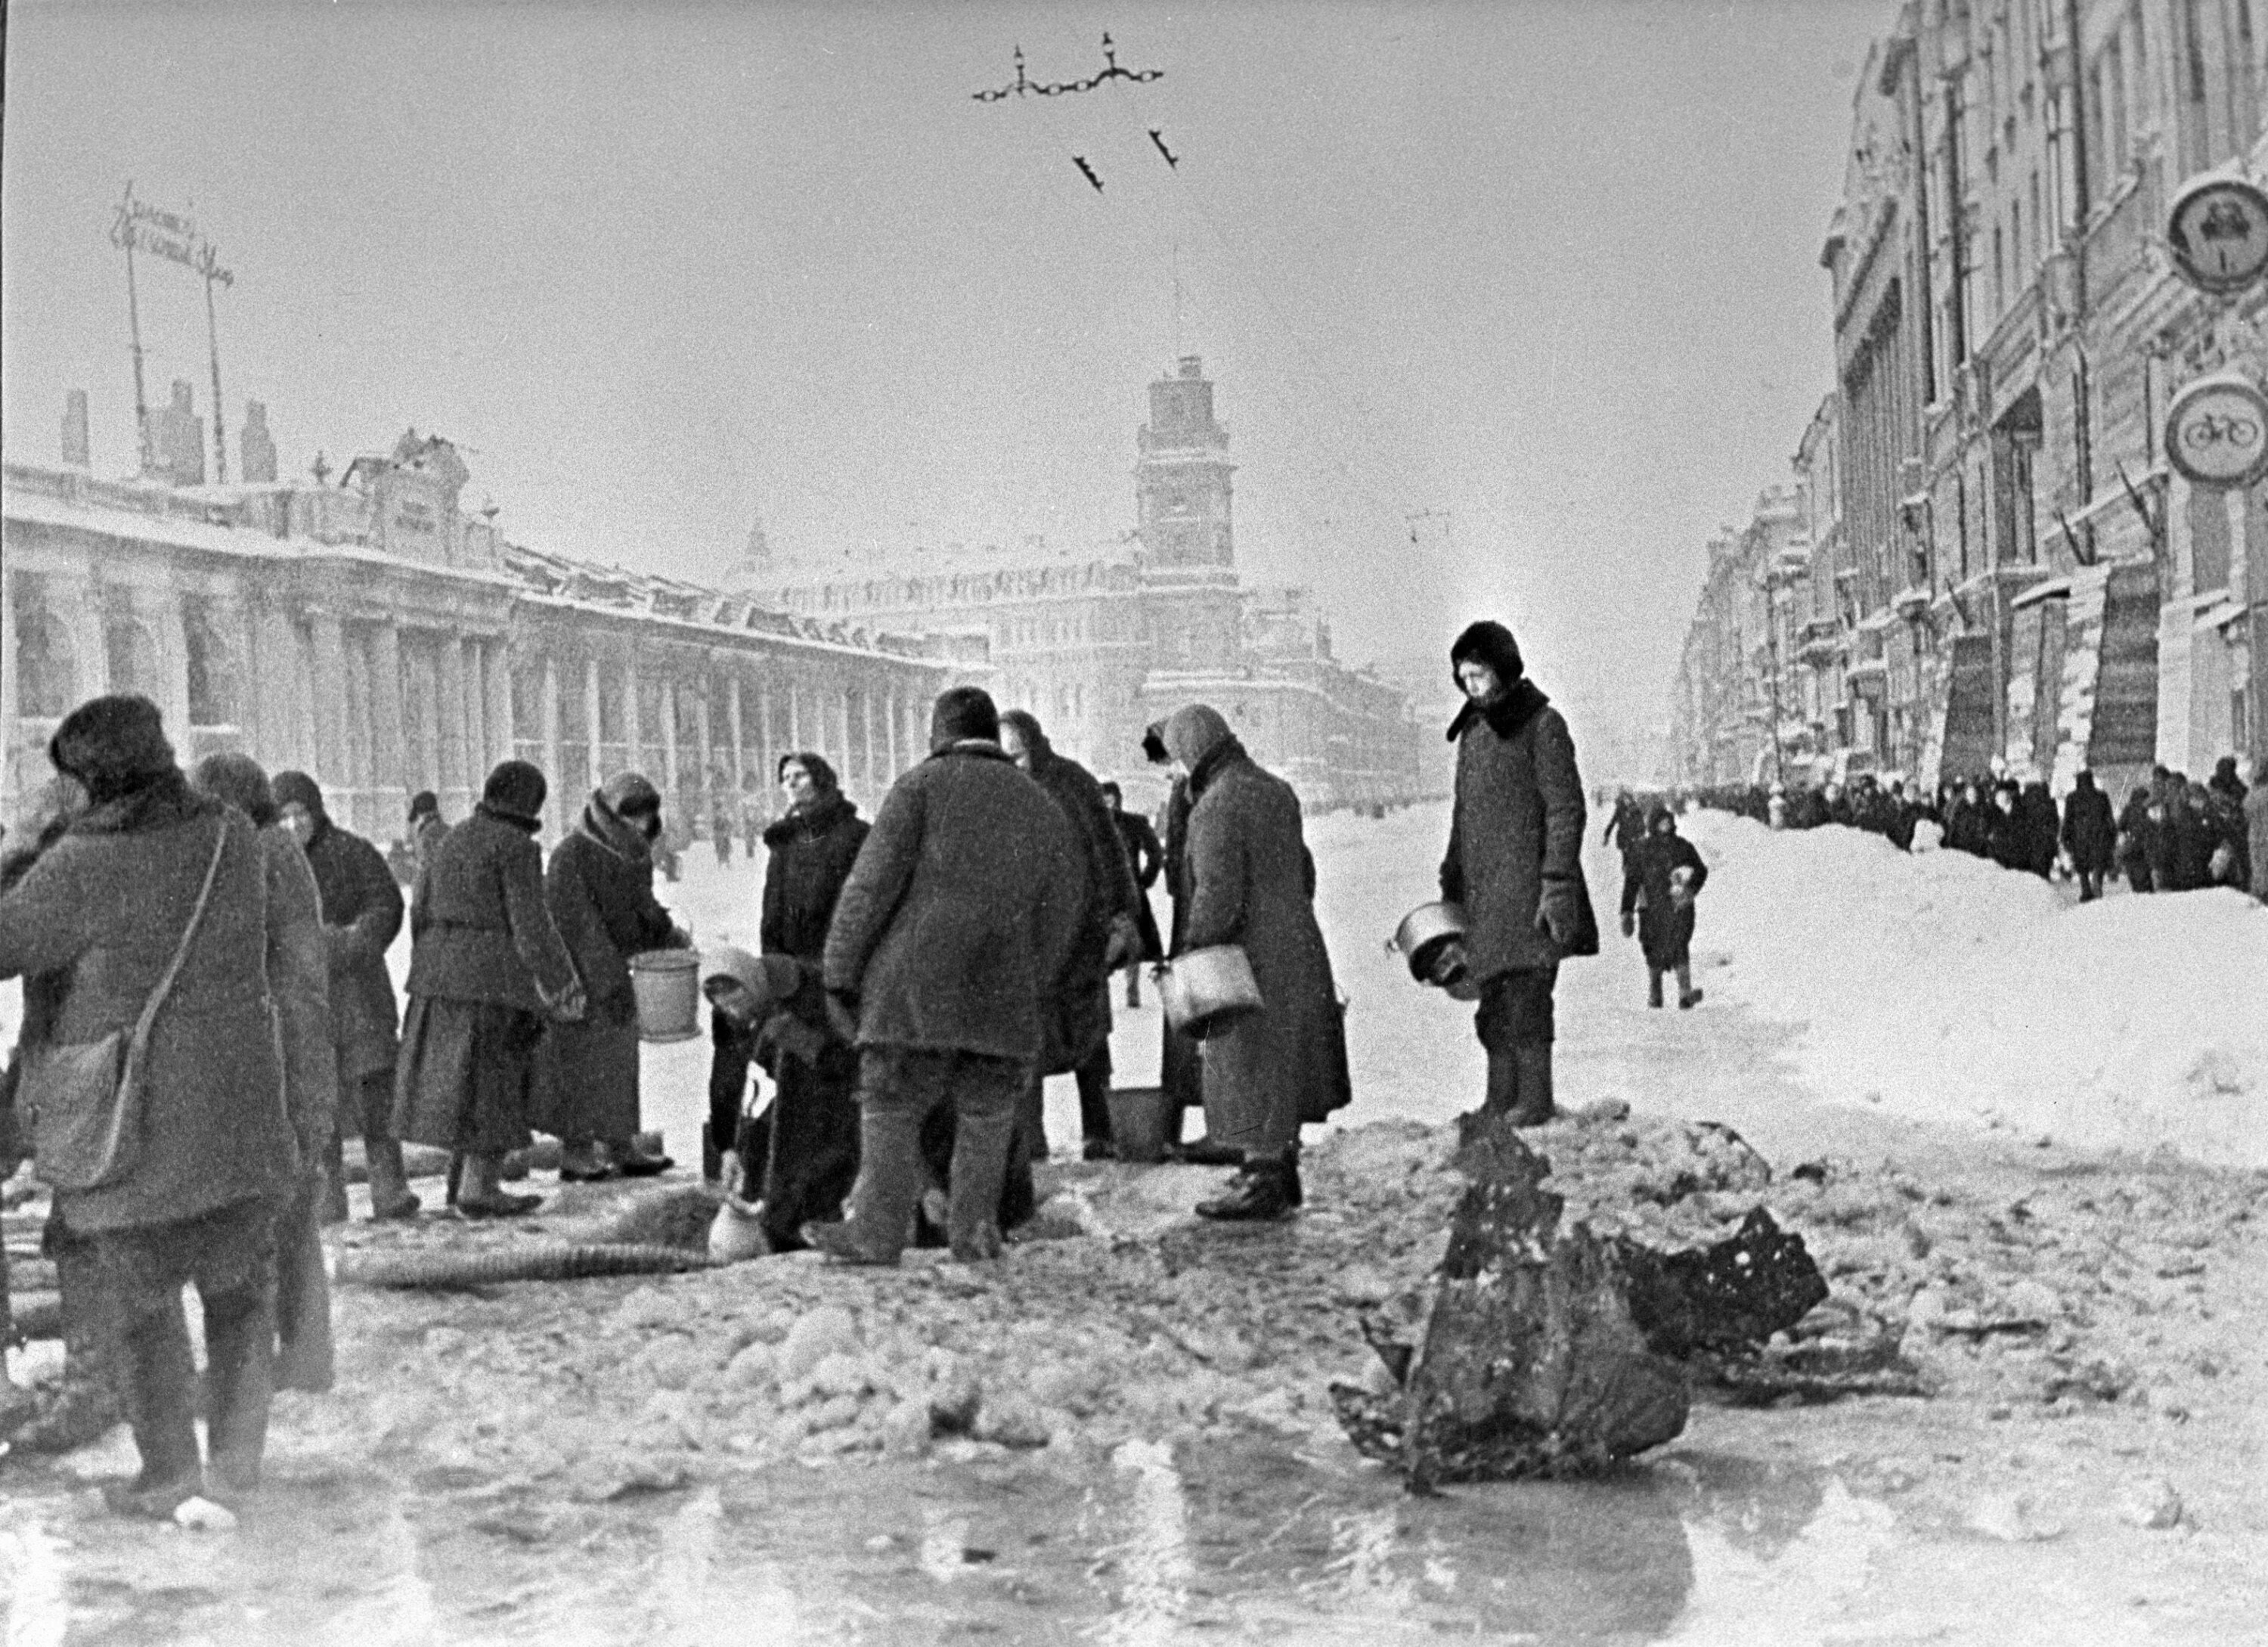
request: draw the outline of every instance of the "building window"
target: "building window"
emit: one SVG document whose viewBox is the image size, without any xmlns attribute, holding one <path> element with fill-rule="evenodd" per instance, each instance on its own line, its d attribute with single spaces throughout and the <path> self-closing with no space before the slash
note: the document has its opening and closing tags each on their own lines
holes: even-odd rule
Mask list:
<svg viewBox="0 0 2268 1647">
<path fill-rule="evenodd" d="M 239 718 L 237 668 L 229 648 L 204 613 L 192 613 L 185 624 L 188 720 L 193 726 L 218 727 L 235 725 Z"/>
<path fill-rule="evenodd" d="M 105 638 L 110 692 L 137 693 L 162 702 L 165 695 L 162 670 L 157 646 L 144 626 L 131 617 L 114 618 L 107 627 Z"/>
<path fill-rule="evenodd" d="M 16 666 L 24 717 L 31 719 L 59 718 L 68 713 L 77 698 L 77 663 L 68 626 L 43 608 L 18 613 Z"/>
</svg>

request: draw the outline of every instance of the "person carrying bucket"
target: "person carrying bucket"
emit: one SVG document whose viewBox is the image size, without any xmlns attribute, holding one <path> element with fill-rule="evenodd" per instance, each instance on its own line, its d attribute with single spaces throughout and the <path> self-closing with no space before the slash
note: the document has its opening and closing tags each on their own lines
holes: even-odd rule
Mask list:
<svg viewBox="0 0 2268 1647">
<path fill-rule="evenodd" d="M 1657 805 L 1649 812 L 1646 836 L 1626 861 L 1621 905 L 1621 927 L 1624 936 L 1638 935 L 1648 971 L 1648 1006 L 1656 1009 L 1664 1006 L 1663 974 L 1674 971 L 1678 978 L 1680 1009 L 1689 1009 L 1702 1000 L 1703 992 L 1691 984 L 1690 945 L 1695 927 L 1694 899 L 1709 874 L 1695 846 L 1677 833 L 1675 817 L 1666 807 Z"/>
</svg>

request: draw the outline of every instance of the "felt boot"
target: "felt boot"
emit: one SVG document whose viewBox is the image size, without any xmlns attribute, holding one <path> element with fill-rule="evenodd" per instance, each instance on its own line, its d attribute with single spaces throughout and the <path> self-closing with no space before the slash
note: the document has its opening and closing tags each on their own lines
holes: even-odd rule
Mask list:
<svg viewBox="0 0 2268 1647">
<path fill-rule="evenodd" d="M 415 1216 L 422 1208 L 420 1198 L 409 1188 L 401 1147 L 398 1140 L 389 1135 L 376 1135 L 365 1130 L 364 1141 L 373 1221 L 407 1220 Z"/>
<path fill-rule="evenodd" d="M 1557 1112 L 1553 1100 L 1552 1042 L 1542 1041 L 1519 1044 L 1512 1052 L 1518 1068 L 1518 1101 L 1508 1115 L 1514 1126 L 1540 1126 L 1551 1120 Z"/>
</svg>

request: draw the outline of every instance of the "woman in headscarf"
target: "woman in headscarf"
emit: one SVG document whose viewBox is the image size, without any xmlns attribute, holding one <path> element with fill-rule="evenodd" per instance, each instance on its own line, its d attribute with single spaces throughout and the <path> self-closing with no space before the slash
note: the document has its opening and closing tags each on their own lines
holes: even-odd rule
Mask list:
<svg viewBox="0 0 2268 1647">
<path fill-rule="evenodd" d="M 55 1182 L 55 1215 L 72 1235 L 90 1238 L 117 1317 L 120 1363 L 142 1469 L 136 1480 L 108 1483 L 104 1496 L 118 1512 L 165 1518 L 190 1496 L 234 1496 L 258 1484 L 275 1356 L 273 1230 L 276 1202 L 290 1193 L 299 1171 L 269 985 L 269 957 L 279 940 L 269 911 L 266 857 L 251 823 L 235 809 L 190 791 L 149 699 L 126 695 L 92 698 L 64 717 L 48 747 L 51 764 L 85 787 L 88 808 L 0 899 L 0 979 L 61 975 L 41 1035 L 48 1048 L 85 1047 L 129 1036 L 156 1000 L 138 1086 L 130 1094 L 92 1091 L 46 1060 L 26 1062 L 18 1102 L 40 1112 L 35 1141 L 42 1175 Z M 210 1473 L 195 1432 L 196 1379 L 181 1298 L 186 1283 L 200 1293 L 208 1363 Z M 122 1130 L 74 1128 L 74 1118 L 102 1123 L 113 1101 L 132 1097 Z"/>
<path fill-rule="evenodd" d="M 329 949 L 323 927 L 319 883 L 297 837 L 281 820 L 268 775 L 257 761 L 239 752 L 224 752 L 202 758 L 191 774 L 193 787 L 245 813 L 259 831 L 269 906 L 268 985 L 276 1016 L 286 1100 L 299 1154 L 300 1179 L 277 1209 L 276 1222 L 277 1355 L 274 1379 L 279 1387 L 320 1392 L 331 1388 L 334 1370 L 328 1284 L 319 1230 L 333 1153 L 339 1086 L 329 1005 Z"/>
<path fill-rule="evenodd" d="M 640 1045 L 630 957 L 643 951 L 689 947 L 690 935 L 678 928 L 653 895 L 652 844 L 662 830 L 662 796 L 642 774 L 614 776 L 591 795 L 574 830 L 553 850 L 545 875 L 546 903 L 585 988 L 587 1008 L 581 1021 L 548 1025 L 539 1056 L 538 1110 L 532 1124 L 562 1139 L 561 1179 L 570 1182 L 659 1175 L 674 1164 L 667 1156 L 644 1154 L 637 1144 L 640 1115 Z"/>
<path fill-rule="evenodd" d="M 1663 1007 L 1663 974 L 1674 971 L 1679 980 L 1679 1008 L 1690 1008 L 1703 998 L 1691 983 L 1690 946 L 1695 925 L 1694 899 L 1709 874 L 1695 846 L 1677 833 L 1675 816 L 1667 807 L 1656 804 L 1647 815 L 1646 831 L 1625 854 L 1620 920 L 1624 936 L 1637 933 L 1648 971 L 1648 1007 Z"/>
<path fill-rule="evenodd" d="M 828 1025 L 821 970 L 827 935 L 841 892 L 871 827 L 844 794 L 831 764 L 814 751 L 783 755 L 775 770 L 789 809 L 762 832 L 768 852 L 759 934 L 762 956 L 792 963 L 796 982 L 744 1037 L 746 1050 L 736 1077 L 711 1080 L 711 1146 L 736 1151 L 747 1191 L 763 1202 L 763 1230 L 774 1252 L 799 1250 L 803 1222 L 835 1221 L 858 1173 L 860 1119 L 857 1101 L 858 1052 Z M 749 1058 L 775 1081 L 775 1095 L 761 1125 L 742 1140 L 737 1126 Z"/>
<path fill-rule="evenodd" d="M 542 773 L 528 763 L 510 759 L 493 769 L 473 815 L 443 837 L 417 881 L 410 918 L 413 948 L 395 1097 L 394 1135 L 452 1151 L 450 1200 L 461 1217 L 519 1216 L 534 1210 L 541 1198 L 508 1193 L 500 1187 L 504 1156 L 530 1144 L 528 1124 L 536 1049 L 546 1017 L 573 1022 L 585 1011 L 585 992 L 545 900 L 541 853 L 534 839 L 548 787 Z"/>
<path fill-rule="evenodd" d="M 1227 945 L 1240 946 L 1250 965 L 1263 1004 L 1259 1012 L 1211 1033 L 1203 1043 L 1203 1086 L 1209 1138 L 1242 1148 L 1244 1167 L 1222 1197 L 1198 1205 L 1199 1215 L 1225 1221 L 1279 1218 L 1302 1201 L 1296 1157 L 1300 1125 L 1322 1119 L 1351 1098 L 1343 1024 L 1328 953 L 1313 911 L 1313 863 L 1304 845 L 1298 797 L 1289 785 L 1262 769 L 1210 705 L 1193 705 L 1178 711 L 1165 725 L 1164 744 L 1186 774 L 1190 803 L 1187 846 L 1189 908 L 1176 954 Z"/>
</svg>

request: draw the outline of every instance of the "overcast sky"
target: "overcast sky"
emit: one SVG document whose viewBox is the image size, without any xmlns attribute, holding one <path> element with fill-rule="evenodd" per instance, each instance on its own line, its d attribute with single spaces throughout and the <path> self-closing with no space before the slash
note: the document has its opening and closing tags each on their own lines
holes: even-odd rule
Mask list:
<svg viewBox="0 0 2268 1647">
<path fill-rule="evenodd" d="M 1369 5 L 427 4 L 15 4 L 8 9 L 4 151 L 4 447 L 11 460 L 53 462 L 66 389 L 90 390 L 97 472 L 133 467 L 132 395 L 122 259 L 105 236 L 120 191 L 193 213 L 238 277 L 218 301 L 232 466 L 246 397 L 263 399 L 287 470 L 387 446 L 409 425 L 457 440 L 505 534 L 536 547 L 714 581 L 761 514 L 782 553 L 816 561 L 961 543 L 1093 544 L 1131 527 L 1133 445 L 1149 382 L 1182 352 L 1203 354 L 1233 436 L 1238 560 L 1248 580 L 1314 585 L 1349 661 L 1435 655 L 1471 617 L 1510 619 L 1546 689 L 1604 713 L 1659 720 L 1711 533 L 1778 481 L 1832 373 L 1825 278 L 1815 259 L 1840 182 L 1854 77 L 1890 0 Z M 141 262 L 151 401 L 185 377 L 210 413 L 202 289 L 186 270 Z M 1065 82 L 1099 70 L 1106 27 L 1123 67 L 1166 72 L 1075 96 L 976 103 L 1022 46 L 1034 79 Z"/>
</svg>

